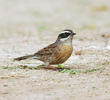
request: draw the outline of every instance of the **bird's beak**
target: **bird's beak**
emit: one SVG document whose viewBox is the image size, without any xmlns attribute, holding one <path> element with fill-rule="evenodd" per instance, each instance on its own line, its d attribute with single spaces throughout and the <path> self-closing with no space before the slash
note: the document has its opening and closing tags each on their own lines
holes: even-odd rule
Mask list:
<svg viewBox="0 0 110 100">
<path fill-rule="evenodd" d="M 77 34 L 73 32 L 72 35 L 76 35 Z"/>
</svg>

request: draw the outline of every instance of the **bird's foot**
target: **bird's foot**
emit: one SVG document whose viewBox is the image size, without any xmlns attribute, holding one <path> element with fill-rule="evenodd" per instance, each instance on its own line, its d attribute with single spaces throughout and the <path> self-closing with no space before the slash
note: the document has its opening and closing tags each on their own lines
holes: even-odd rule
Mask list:
<svg viewBox="0 0 110 100">
<path fill-rule="evenodd" d="M 50 65 L 48 65 L 48 68 L 55 70 L 57 70 L 59 69 Z"/>
</svg>

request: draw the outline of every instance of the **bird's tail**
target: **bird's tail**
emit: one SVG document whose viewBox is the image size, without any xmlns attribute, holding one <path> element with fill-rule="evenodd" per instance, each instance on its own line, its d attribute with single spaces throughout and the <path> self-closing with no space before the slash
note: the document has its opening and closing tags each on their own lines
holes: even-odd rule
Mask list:
<svg viewBox="0 0 110 100">
<path fill-rule="evenodd" d="M 19 58 L 14 58 L 14 61 L 18 61 L 27 59 L 33 57 L 33 55 L 26 55 L 28 56 L 17 57 Z"/>
</svg>

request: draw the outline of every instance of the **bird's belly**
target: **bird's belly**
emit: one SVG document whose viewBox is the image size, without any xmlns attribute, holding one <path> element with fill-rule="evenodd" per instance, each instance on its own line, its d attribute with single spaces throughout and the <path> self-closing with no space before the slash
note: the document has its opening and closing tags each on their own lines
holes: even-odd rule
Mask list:
<svg viewBox="0 0 110 100">
<path fill-rule="evenodd" d="M 63 46 L 59 47 L 57 51 L 54 56 L 55 56 L 52 62 L 50 63 L 53 64 L 61 64 L 67 60 L 71 55 L 73 50 L 72 46 L 66 45 L 61 45 Z"/>
</svg>

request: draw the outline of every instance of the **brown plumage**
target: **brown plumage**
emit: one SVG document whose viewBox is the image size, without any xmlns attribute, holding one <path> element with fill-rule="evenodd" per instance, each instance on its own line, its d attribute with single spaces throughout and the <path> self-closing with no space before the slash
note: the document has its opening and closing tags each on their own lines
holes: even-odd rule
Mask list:
<svg viewBox="0 0 110 100">
<path fill-rule="evenodd" d="M 40 50 L 36 53 L 31 55 L 24 56 L 13 59 L 18 61 L 23 60 L 30 58 L 37 59 L 43 61 L 45 64 L 46 62 L 47 67 L 49 65 L 57 64 L 61 64 L 67 60 L 71 55 L 73 50 L 72 43 L 72 39 L 74 34 L 75 35 L 74 31 L 73 33 L 72 30 L 64 30 L 64 31 L 60 33 L 55 43 L 51 44 L 48 46 Z"/>
<path fill-rule="evenodd" d="M 33 55 L 26 55 L 28 56 L 24 56 L 16 58 L 13 60 L 18 61 L 23 60 L 33 57 Z"/>
</svg>

